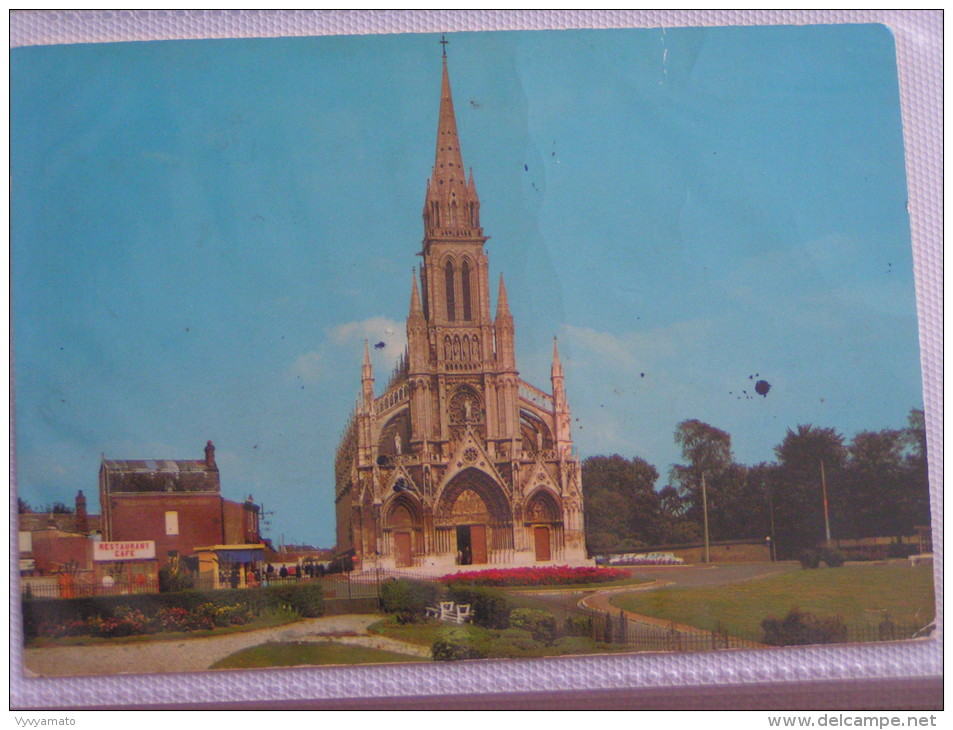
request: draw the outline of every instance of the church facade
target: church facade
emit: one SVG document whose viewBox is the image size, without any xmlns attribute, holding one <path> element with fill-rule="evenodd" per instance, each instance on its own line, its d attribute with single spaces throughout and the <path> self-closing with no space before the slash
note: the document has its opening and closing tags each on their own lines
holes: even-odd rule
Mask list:
<svg viewBox="0 0 953 730">
<path fill-rule="evenodd" d="M 407 349 L 381 395 L 375 395 L 375 380 L 366 342 L 358 403 L 347 424 L 335 458 L 337 550 L 352 553 L 359 567 L 455 569 L 459 566 L 577 564 L 586 561 L 580 463 L 573 453 L 570 410 L 555 339 L 549 393 L 520 379 L 515 356 L 515 331 L 502 274 L 499 279 L 495 316 L 491 316 L 489 266 L 480 219 L 480 204 L 472 174 L 464 172 L 444 51 L 435 164 L 425 193 L 422 265 L 412 278 L 407 329 Z"/>
</svg>

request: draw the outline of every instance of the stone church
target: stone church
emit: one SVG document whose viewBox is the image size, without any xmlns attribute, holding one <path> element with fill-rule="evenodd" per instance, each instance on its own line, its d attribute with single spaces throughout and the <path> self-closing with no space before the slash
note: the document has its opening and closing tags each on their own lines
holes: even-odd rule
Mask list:
<svg viewBox="0 0 953 730">
<path fill-rule="evenodd" d="M 335 459 L 337 538 L 338 552 L 352 551 L 358 567 L 455 569 L 459 566 L 509 566 L 583 563 L 585 559 L 580 463 L 573 453 L 570 411 L 555 339 L 549 393 L 520 379 L 515 356 L 515 330 L 502 275 L 499 280 L 495 317 L 491 315 L 489 267 L 480 220 L 480 204 L 472 174 L 464 171 L 444 50 L 435 164 L 427 187 L 423 213 L 424 230 L 419 277 L 413 276 L 407 320 L 407 349 L 380 396 L 375 396 L 375 380 L 365 342 L 361 395 L 346 428 Z"/>
</svg>

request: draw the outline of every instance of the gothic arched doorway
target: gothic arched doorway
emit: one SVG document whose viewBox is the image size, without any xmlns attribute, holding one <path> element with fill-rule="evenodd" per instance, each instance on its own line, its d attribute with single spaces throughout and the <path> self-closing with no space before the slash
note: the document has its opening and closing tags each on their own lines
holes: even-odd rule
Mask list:
<svg viewBox="0 0 953 730">
<path fill-rule="evenodd" d="M 500 486 L 488 475 L 476 469 L 467 469 L 454 477 L 441 494 L 435 516 L 438 550 L 455 554 L 457 565 L 476 565 L 495 562 L 494 555 L 503 550 L 512 549 L 513 544 L 512 521 L 509 502 Z"/>
<path fill-rule="evenodd" d="M 418 543 L 421 523 L 416 505 L 404 498 L 398 498 L 392 504 L 387 513 L 386 529 L 390 536 L 390 551 L 394 557 L 396 567 L 411 567 L 414 563 L 414 555 L 421 551 Z"/>
<path fill-rule="evenodd" d="M 533 547 L 535 560 L 539 562 L 546 562 L 552 560 L 554 549 L 561 547 L 562 539 L 562 526 L 560 518 L 560 510 L 555 498 L 545 490 L 540 490 L 528 501 L 525 513 L 526 517 L 526 524 L 530 532 L 530 543 Z"/>
</svg>

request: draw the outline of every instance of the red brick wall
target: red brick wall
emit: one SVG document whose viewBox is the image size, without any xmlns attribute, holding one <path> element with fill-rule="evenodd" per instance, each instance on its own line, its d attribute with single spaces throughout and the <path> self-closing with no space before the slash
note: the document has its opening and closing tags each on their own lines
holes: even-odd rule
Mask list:
<svg viewBox="0 0 953 730">
<path fill-rule="evenodd" d="M 87 537 L 80 535 L 66 535 L 54 530 L 40 530 L 32 534 L 32 550 L 36 564 L 36 569 L 47 575 L 54 568 L 59 568 L 71 560 L 85 570 L 91 567 L 91 552 L 90 541 Z"/>
<path fill-rule="evenodd" d="M 105 539 L 111 541 L 142 540 L 156 540 L 156 558 L 160 565 L 165 563 L 168 551 L 177 550 L 181 556 L 192 555 L 195 547 L 222 544 L 224 537 L 222 507 L 222 498 L 218 495 L 185 494 L 177 493 L 141 493 L 137 494 L 109 494 L 110 507 Z M 170 510 L 178 513 L 178 536 L 166 536 L 166 514 Z"/>
<path fill-rule="evenodd" d="M 228 500 L 223 500 L 224 524 L 224 544 L 240 544 L 245 543 L 244 526 L 244 509 L 242 505 Z"/>
</svg>

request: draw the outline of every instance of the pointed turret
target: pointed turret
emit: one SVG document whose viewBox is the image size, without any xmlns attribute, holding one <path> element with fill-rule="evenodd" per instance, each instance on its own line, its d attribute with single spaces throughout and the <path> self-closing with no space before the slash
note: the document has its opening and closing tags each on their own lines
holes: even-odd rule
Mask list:
<svg viewBox="0 0 953 730">
<path fill-rule="evenodd" d="M 412 276 L 412 284 L 411 301 L 409 317 L 409 321 L 424 321 L 424 316 L 417 284 L 416 271 Z"/>
<path fill-rule="evenodd" d="M 366 339 L 364 345 L 364 355 L 362 367 L 362 404 L 364 412 L 371 413 L 373 409 L 374 395 L 374 380 L 372 367 L 370 359 L 368 342 Z"/>
<path fill-rule="evenodd" d="M 503 274 L 501 272 L 499 281 L 498 298 L 496 320 L 497 323 L 507 320 L 512 324 L 512 316 L 509 309 L 508 300 Z"/>
<path fill-rule="evenodd" d="M 408 365 L 411 372 L 417 372 L 425 367 L 428 360 L 429 352 L 426 330 L 426 319 L 422 306 L 417 284 L 416 272 L 412 276 L 412 287 L 410 309 L 406 322 L 408 358 Z"/>
<path fill-rule="evenodd" d="M 551 371 L 551 378 L 554 403 L 557 411 L 559 411 L 561 405 L 565 405 L 566 397 L 565 395 L 563 370 L 560 361 L 558 349 L 558 340 L 554 336 L 553 353 L 553 359 Z"/>
<path fill-rule="evenodd" d="M 510 312 L 504 279 L 501 272 L 499 283 L 499 289 L 497 303 L 497 310 L 495 323 L 497 364 L 501 369 L 515 371 L 516 367 L 515 358 L 515 345 L 514 340 L 515 330 L 513 318 Z"/>
<path fill-rule="evenodd" d="M 570 455 L 572 446 L 571 437 L 571 416 L 564 384 L 564 377 L 558 349 L 558 340 L 554 336 L 553 355 L 553 360 L 551 372 L 551 378 L 554 414 L 554 434 L 557 450 L 561 457 L 566 457 Z"/>
</svg>

